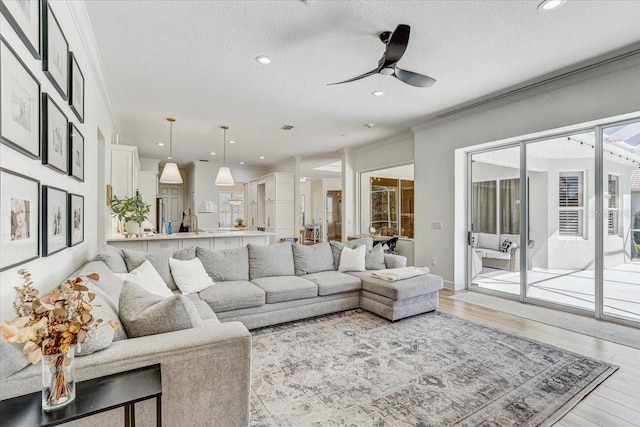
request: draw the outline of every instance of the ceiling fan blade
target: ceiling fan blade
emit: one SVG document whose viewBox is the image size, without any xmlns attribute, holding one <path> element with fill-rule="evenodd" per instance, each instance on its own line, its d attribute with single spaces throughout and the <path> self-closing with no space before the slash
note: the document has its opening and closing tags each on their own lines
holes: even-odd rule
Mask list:
<svg viewBox="0 0 640 427">
<path fill-rule="evenodd" d="M 430 77 L 417 73 L 405 70 L 395 67 L 395 71 L 394 74 L 396 78 L 402 81 L 407 84 L 418 87 L 430 87 L 437 81 Z"/>
<path fill-rule="evenodd" d="M 394 64 L 400 60 L 405 52 L 408 44 L 410 33 L 410 26 L 403 24 L 399 24 L 389 39 L 384 56 L 384 64 L 383 68 Z"/>
<path fill-rule="evenodd" d="M 377 68 L 373 70 L 364 74 L 358 76 L 344 81 L 333 83 L 327 84 L 330 85 L 334 85 L 346 83 L 358 80 L 375 74 L 379 73 L 379 68 Z"/>
</svg>

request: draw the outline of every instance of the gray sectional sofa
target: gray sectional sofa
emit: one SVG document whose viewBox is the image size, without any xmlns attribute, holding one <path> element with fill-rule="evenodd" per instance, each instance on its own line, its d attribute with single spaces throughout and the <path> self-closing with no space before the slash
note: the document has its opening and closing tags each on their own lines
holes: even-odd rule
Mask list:
<svg viewBox="0 0 640 427">
<path fill-rule="evenodd" d="M 80 381 L 157 363 L 161 363 L 163 380 L 163 424 L 169 426 L 190 425 L 240 426 L 249 424 L 251 349 L 250 329 L 361 307 L 393 321 L 437 308 L 442 278 L 427 274 L 395 282 L 389 282 L 372 277 L 372 271 L 337 272 L 341 247 L 365 244 L 368 249 L 366 264 L 369 268 L 397 268 L 405 265 L 406 258 L 373 250 L 371 238 L 347 243 L 332 242 L 308 247 L 283 243 L 266 247 L 250 245 L 239 249 L 216 251 L 199 248 L 187 248 L 176 252 L 148 253 L 105 247 L 88 263 L 72 276 L 97 272 L 101 280 L 88 285 L 97 294 L 94 316 L 119 321 L 124 297 L 132 288 L 115 274 L 127 273 L 149 260 L 180 303 L 188 306 L 190 324 L 174 331 L 155 330 L 154 335 L 131 337 L 122 325 L 116 330 L 104 349 L 97 351 L 104 343 L 85 344 L 85 356 L 76 358 L 77 370 L 76 379 Z M 39 365 L 25 367 L 25 357 L 11 345 L 1 343 L 2 364 L 0 400 L 41 389 Z M 181 295 L 171 275 L 168 263 L 169 257 L 186 260 L 198 257 L 215 284 L 197 293 Z M 121 425 L 122 410 L 113 410 L 68 425 Z M 137 425 L 156 425 L 153 401 L 136 404 Z M 164 321 L 157 321 L 156 328 L 163 328 Z"/>
</svg>

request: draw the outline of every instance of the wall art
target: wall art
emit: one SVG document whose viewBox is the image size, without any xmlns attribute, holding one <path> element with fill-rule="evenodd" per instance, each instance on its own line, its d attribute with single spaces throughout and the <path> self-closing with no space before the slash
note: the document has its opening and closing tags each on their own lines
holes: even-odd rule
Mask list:
<svg viewBox="0 0 640 427">
<path fill-rule="evenodd" d="M 80 195 L 68 193 L 68 211 L 69 215 L 68 224 L 68 242 L 67 244 L 69 247 L 74 246 L 84 241 L 84 224 L 85 220 L 84 201 L 84 197 Z"/>
<path fill-rule="evenodd" d="M 69 69 L 68 52 L 68 43 L 60 26 L 47 1 L 43 1 L 43 11 L 42 15 L 43 25 L 43 49 L 42 62 L 43 70 L 63 99 L 67 101 L 68 95 Z"/>
<path fill-rule="evenodd" d="M 84 181 L 84 137 L 73 123 L 69 123 L 69 156 L 68 154 L 69 161 L 68 172 L 70 176 L 80 181 Z"/>
<path fill-rule="evenodd" d="M 42 255 L 45 257 L 61 251 L 67 247 L 68 207 L 67 192 L 61 189 L 44 185 L 42 187 L 42 232 L 43 236 L 42 243 Z"/>
<path fill-rule="evenodd" d="M 5 17 L 35 59 L 40 59 L 40 8 L 41 0 L 0 0 L 0 11 Z"/>
<path fill-rule="evenodd" d="M 84 123 L 84 77 L 77 62 L 77 59 L 73 53 L 70 53 L 69 68 L 70 72 L 69 87 L 69 104 L 81 123 Z"/>
<path fill-rule="evenodd" d="M 51 98 L 48 94 L 44 93 L 42 97 L 42 113 L 43 117 L 42 136 L 42 163 L 66 175 L 69 169 L 69 127 L 67 118 L 59 107 Z"/>
</svg>

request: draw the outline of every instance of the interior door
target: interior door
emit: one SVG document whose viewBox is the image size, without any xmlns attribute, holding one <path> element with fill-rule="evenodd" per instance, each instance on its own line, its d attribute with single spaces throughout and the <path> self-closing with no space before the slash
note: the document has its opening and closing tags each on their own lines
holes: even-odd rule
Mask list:
<svg viewBox="0 0 640 427">
<path fill-rule="evenodd" d="M 182 185 L 159 185 L 159 195 L 163 200 L 165 211 L 165 221 L 172 221 L 173 228 L 176 233 L 182 220 L 183 204 L 182 189 Z"/>
</svg>

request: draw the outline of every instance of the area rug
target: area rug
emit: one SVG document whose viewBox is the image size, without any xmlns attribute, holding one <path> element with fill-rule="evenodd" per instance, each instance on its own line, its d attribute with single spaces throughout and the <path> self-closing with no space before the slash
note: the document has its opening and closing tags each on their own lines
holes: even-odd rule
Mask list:
<svg viewBox="0 0 640 427">
<path fill-rule="evenodd" d="M 640 350 L 640 334 L 637 329 L 631 326 L 621 325 L 580 315 L 524 303 L 481 293 L 471 291 L 469 292 L 457 292 L 449 298 L 495 310 L 531 320 L 598 338 L 635 348 Z"/>
<path fill-rule="evenodd" d="M 359 309 L 253 331 L 251 426 L 396 426 L 547 426 L 556 421 L 618 368 L 612 365 L 480 325 L 447 314 L 432 312 L 392 323 L 366 311 Z"/>
</svg>

